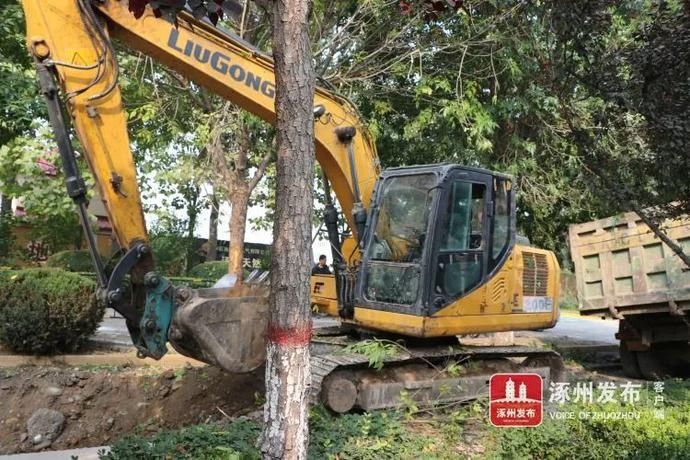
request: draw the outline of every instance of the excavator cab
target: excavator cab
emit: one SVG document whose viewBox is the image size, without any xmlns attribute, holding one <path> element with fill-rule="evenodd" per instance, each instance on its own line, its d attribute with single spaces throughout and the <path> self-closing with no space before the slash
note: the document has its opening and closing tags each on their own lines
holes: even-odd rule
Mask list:
<svg viewBox="0 0 690 460">
<path fill-rule="evenodd" d="M 504 263 L 515 241 L 515 222 L 514 191 L 511 177 L 481 169 L 444 164 L 431 166 L 394 168 L 384 172 L 375 189 L 362 244 L 362 260 L 357 285 L 355 303 L 361 308 L 401 313 L 411 315 L 431 315 L 480 286 Z"/>
</svg>

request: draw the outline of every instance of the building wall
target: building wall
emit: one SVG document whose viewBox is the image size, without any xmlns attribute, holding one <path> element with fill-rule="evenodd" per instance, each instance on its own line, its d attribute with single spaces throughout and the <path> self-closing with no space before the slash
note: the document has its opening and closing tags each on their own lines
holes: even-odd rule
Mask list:
<svg viewBox="0 0 690 460">
<path fill-rule="evenodd" d="M 117 244 L 114 239 L 111 226 L 103 203 L 99 196 L 95 195 L 90 202 L 88 210 L 90 214 L 96 218 L 96 224 L 95 233 L 98 252 L 105 257 L 109 257 L 117 248 Z M 16 246 L 24 250 L 30 259 L 41 262 L 46 260 L 53 250 L 40 241 L 36 241 L 31 238 L 32 225 L 28 223 L 20 223 L 14 227 L 13 232 Z M 19 218 L 26 217 L 21 198 L 18 199 L 14 198 L 12 203 L 12 207 L 15 217 Z M 83 249 L 87 249 L 85 241 Z"/>
</svg>

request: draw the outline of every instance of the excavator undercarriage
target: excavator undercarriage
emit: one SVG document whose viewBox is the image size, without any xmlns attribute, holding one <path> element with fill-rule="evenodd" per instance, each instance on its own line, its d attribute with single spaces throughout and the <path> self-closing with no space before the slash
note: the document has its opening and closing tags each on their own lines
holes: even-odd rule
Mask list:
<svg viewBox="0 0 690 460">
<path fill-rule="evenodd" d="M 412 403 L 418 406 L 443 406 L 470 401 L 488 394 L 489 379 L 493 373 L 529 372 L 538 374 L 547 382 L 561 379 L 563 368 L 561 357 L 555 351 L 532 347 L 502 346 L 462 346 L 455 337 L 431 341 L 413 340 L 388 334 L 372 335 L 370 331 L 361 331 L 346 325 L 315 328 L 311 342 L 311 372 L 310 403 L 322 403 L 334 412 L 345 413 L 354 409 L 371 410 L 396 407 Z M 216 366 L 233 373 L 249 372 L 260 366 L 265 358 L 264 332 L 267 324 L 268 312 L 267 298 L 259 287 L 250 287 L 241 295 L 231 289 L 178 290 L 178 296 L 191 295 L 176 311 L 170 328 L 169 341 L 179 353 Z M 365 340 L 387 344 L 395 350 L 373 366 L 367 353 L 356 352 L 353 347 Z"/>
<path fill-rule="evenodd" d="M 381 360 L 381 369 L 372 368 L 368 355 L 350 352 L 349 346 L 360 343 L 361 337 L 350 335 L 332 335 L 333 331 L 316 331 L 311 346 L 311 399 L 313 403 L 320 402 L 335 412 L 344 413 L 354 409 L 369 410 L 399 407 L 411 403 L 419 407 L 428 406 L 446 406 L 470 401 L 488 395 L 490 376 L 496 373 L 526 372 L 539 374 L 547 384 L 551 380 L 559 380 L 563 374 L 562 358 L 554 351 L 531 347 L 465 346 L 449 340 L 447 345 L 428 343 L 407 343 L 401 338 L 397 343 L 398 352 Z"/>
</svg>

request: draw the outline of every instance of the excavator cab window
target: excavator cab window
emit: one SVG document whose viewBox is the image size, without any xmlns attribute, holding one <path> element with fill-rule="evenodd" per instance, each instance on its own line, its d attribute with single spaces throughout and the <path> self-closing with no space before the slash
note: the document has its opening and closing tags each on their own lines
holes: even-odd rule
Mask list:
<svg viewBox="0 0 690 460">
<path fill-rule="evenodd" d="M 464 179 L 457 179 L 451 183 L 445 208 L 445 215 L 439 228 L 440 244 L 437 260 L 436 293 L 449 298 L 456 298 L 472 290 L 482 279 L 484 260 L 484 251 L 487 245 L 486 236 L 486 183 L 474 183 Z"/>
<path fill-rule="evenodd" d="M 372 234 L 372 239 L 367 252 L 369 263 L 367 269 L 365 295 L 371 301 L 408 305 L 414 304 L 418 297 L 420 282 L 420 268 L 437 181 L 435 174 L 421 174 L 395 177 L 386 180 L 383 187 L 376 224 Z"/>
<path fill-rule="evenodd" d="M 432 256 L 433 284 L 433 308 L 437 309 L 469 293 L 479 286 L 496 270 L 500 268 L 507 258 L 514 241 L 514 213 L 513 192 L 510 179 L 479 172 L 458 170 L 450 179 L 440 200 L 438 222 L 435 230 L 437 241 L 435 250 Z"/>
</svg>

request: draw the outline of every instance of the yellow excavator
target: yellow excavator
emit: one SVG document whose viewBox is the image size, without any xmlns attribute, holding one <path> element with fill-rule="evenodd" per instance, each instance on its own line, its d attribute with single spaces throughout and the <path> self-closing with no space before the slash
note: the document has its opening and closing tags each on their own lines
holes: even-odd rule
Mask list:
<svg viewBox="0 0 690 460">
<path fill-rule="evenodd" d="M 312 277 L 312 302 L 324 313 L 340 318 L 341 327 L 316 330 L 312 344 L 312 397 L 341 413 L 353 408 L 372 409 L 397 405 L 402 390 L 421 402 L 463 399 L 486 389 L 486 372 L 528 365 L 547 377 L 555 356 L 554 352 L 522 347 L 472 347 L 459 345 L 456 336 L 554 327 L 558 317 L 559 265 L 551 252 L 516 243 L 515 185 L 509 176 L 477 168 L 446 164 L 400 167 L 381 171 L 373 140 L 355 107 L 345 98 L 325 86 L 316 88 L 314 113 L 316 156 L 351 231 L 346 236 L 339 232 L 337 207 L 328 200 L 324 220 L 333 253 L 335 274 Z M 188 13 L 181 13 L 176 26 L 148 11 L 136 20 L 122 0 L 22 0 L 27 22 L 27 39 L 60 153 L 68 193 L 77 206 L 93 257 L 100 299 L 123 315 L 140 357 L 162 358 L 169 342 L 178 352 L 236 373 L 256 369 L 264 360 L 264 335 L 267 319 L 267 300 L 260 282 L 214 289 L 177 288 L 155 272 L 126 125 L 126 114 L 118 85 L 119 68 L 111 40 L 116 39 L 272 124 L 274 120 L 274 68 L 271 58 L 238 37 Z M 102 265 L 86 215 L 86 187 L 78 171 L 71 133 L 77 136 L 124 255 L 109 274 Z M 386 367 L 380 373 L 370 370 L 367 357 L 350 351 L 367 336 L 389 341 L 398 352 L 385 355 Z M 448 363 L 481 362 L 484 366 L 466 366 L 462 375 L 446 371 Z"/>
</svg>

